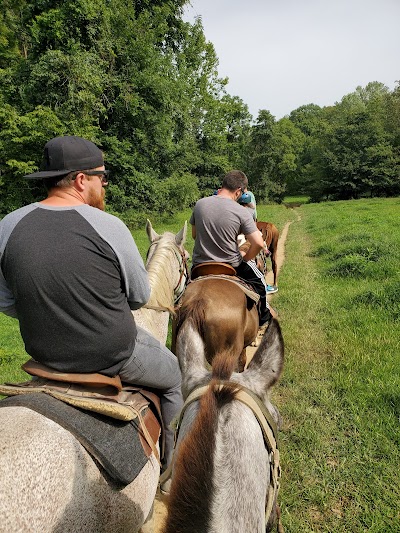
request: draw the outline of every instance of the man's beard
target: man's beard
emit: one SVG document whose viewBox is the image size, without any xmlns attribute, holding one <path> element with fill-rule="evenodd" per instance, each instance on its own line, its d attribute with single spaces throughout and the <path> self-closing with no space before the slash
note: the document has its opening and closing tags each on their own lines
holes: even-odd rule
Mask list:
<svg viewBox="0 0 400 533">
<path fill-rule="evenodd" d="M 87 204 L 91 206 L 99 209 L 103 211 L 105 210 L 105 190 L 102 186 L 101 192 L 99 195 L 94 189 L 90 189 L 88 196 L 87 203 Z"/>
</svg>

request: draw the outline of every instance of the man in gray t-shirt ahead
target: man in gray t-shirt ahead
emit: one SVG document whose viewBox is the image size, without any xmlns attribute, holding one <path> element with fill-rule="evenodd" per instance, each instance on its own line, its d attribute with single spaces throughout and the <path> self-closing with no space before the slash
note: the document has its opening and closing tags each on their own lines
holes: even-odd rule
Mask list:
<svg viewBox="0 0 400 533">
<path fill-rule="evenodd" d="M 262 236 L 255 223 L 249 210 L 243 208 L 237 201 L 243 193 L 248 184 L 248 180 L 245 174 L 238 170 L 233 170 L 224 177 L 221 189 L 218 194 L 201 199 L 195 205 L 190 221 L 192 228 L 192 235 L 195 240 L 193 255 L 193 266 L 208 262 L 221 262 L 229 264 L 236 269 L 237 275 L 251 284 L 260 297 L 259 317 L 261 326 L 270 320 L 271 315 L 267 301 L 265 281 L 262 274 L 250 260 L 254 259 L 263 246 Z M 238 234 L 243 234 L 250 243 L 250 249 L 244 254 L 239 251 L 237 240 Z"/>
</svg>

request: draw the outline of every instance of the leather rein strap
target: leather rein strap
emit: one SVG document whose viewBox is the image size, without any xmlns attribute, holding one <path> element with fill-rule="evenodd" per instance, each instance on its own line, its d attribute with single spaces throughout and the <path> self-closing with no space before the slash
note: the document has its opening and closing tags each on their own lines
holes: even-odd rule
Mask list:
<svg viewBox="0 0 400 533">
<path fill-rule="evenodd" d="M 259 424 L 263 434 L 265 444 L 269 454 L 270 476 L 270 484 L 268 488 L 266 503 L 265 522 L 267 524 L 271 514 L 274 502 L 276 500 L 280 485 L 280 478 L 281 474 L 280 463 L 280 457 L 277 442 L 277 426 L 271 414 L 267 408 L 255 394 L 247 388 L 238 385 L 238 389 L 235 394 L 235 400 L 239 401 L 251 409 Z M 178 439 L 179 431 L 184 414 L 188 406 L 202 397 L 209 388 L 209 385 L 194 388 L 187 398 L 180 413 L 175 432 L 175 446 Z M 173 466 L 173 460 L 170 465 L 160 478 L 160 483 L 163 483 L 171 477 Z M 220 381 L 217 385 L 219 391 L 224 385 L 224 381 Z"/>
</svg>

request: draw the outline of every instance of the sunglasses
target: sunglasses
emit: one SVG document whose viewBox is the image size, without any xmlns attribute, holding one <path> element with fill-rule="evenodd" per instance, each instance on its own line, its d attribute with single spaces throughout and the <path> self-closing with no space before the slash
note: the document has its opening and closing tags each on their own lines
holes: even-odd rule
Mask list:
<svg viewBox="0 0 400 533">
<path fill-rule="evenodd" d="M 87 170 L 89 171 L 84 171 L 82 172 L 86 175 L 93 176 L 99 176 L 99 177 L 103 186 L 108 184 L 108 179 L 107 179 L 110 174 L 110 170 Z"/>
</svg>

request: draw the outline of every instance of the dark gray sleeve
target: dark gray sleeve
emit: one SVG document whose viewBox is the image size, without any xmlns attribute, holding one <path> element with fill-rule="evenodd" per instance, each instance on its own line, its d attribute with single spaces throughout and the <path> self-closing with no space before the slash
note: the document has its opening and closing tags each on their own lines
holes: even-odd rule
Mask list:
<svg viewBox="0 0 400 533">
<path fill-rule="evenodd" d="M 19 221 L 27 214 L 36 208 L 35 204 L 31 204 L 9 214 L 0 221 L 0 312 L 14 318 L 18 318 L 16 312 L 14 296 L 7 284 L 1 268 L 1 260 L 8 240 L 13 230 Z"/>
<path fill-rule="evenodd" d="M 132 310 L 138 309 L 148 302 L 150 295 L 150 287 L 148 279 L 148 275 L 136 244 L 128 228 L 121 220 L 114 216 L 94 208 L 87 206 L 79 206 L 78 211 L 96 231 L 109 245 L 113 250 L 119 261 L 128 301 L 129 305 Z"/>
</svg>

